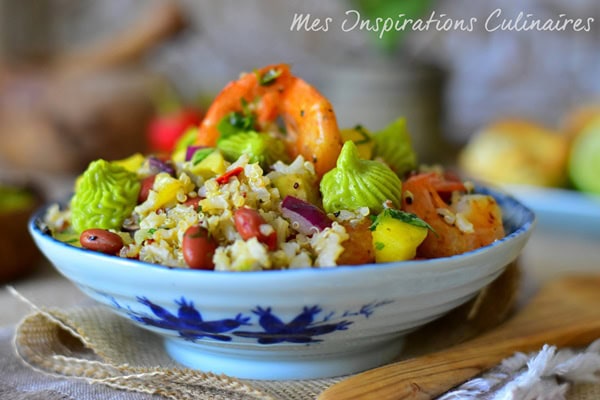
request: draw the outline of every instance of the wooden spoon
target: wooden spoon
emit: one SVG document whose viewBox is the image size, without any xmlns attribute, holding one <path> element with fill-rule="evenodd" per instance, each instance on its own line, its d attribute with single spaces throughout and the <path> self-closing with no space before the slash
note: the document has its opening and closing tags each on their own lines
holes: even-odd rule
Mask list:
<svg viewBox="0 0 600 400">
<path fill-rule="evenodd" d="M 91 43 L 83 49 L 62 54 L 56 56 L 51 65 L 51 71 L 62 78 L 67 77 L 86 75 L 100 71 L 123 66 L 130 63 L 139 61 L 148 51 L 166 39 L 183 30 L 186 26 L 188 21 L 184 17 L 184 12 L 177 1 L 171 0 L 161 2 L 151 7 L 138 19 L 125 29 L 95 43 Z"/>
<path fill-rule="evenodd" d="M 527 352 L 539 350 L 542 345 L 549 344 L 560 347 L 585 345 L 600 337 L 600 276 L 574 276 L 559 279 L 545 285 L 528 305 L 514 317 L 496 328 L 474 339 L 442 351 L 387 365 L 358 374 L 328 388 L 317 398 L 321 400 L 375 399 L 379 400 L 418 399 L 431 399 L 496 365 L 503 359 L 512 355 L 516 352 Z"/>
</svg>

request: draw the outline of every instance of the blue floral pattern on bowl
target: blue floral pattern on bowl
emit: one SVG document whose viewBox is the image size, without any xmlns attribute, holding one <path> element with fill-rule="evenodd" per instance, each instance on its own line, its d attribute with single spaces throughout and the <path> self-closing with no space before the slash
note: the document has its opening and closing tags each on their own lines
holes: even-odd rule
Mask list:
<svg viewBox="0 0 600 400">
<path fill-rule="evenodd" d="M 253 315 L 247 316 L 240 312 L 235 317 L 216 320 L 205 320 L 199 310 L 195 307 L 193 302 L 182 297 L 174 302 L 178 307 L 177 315 L 151 301 L 147 297 L 138 296 L 137 301 L 148 308 L 151 314 L 137 311 L 122 306 L 111 296 L 106 295 L 117 308 L 123 311 L 133 320 L 148 326 L 177 331 L 182 338 L 191 341 L 207 338 L 219 341 L 228 342 L 232 340 L 232 336 L 255 339 L 259 344 L 268 345 L 287 342 L 292 343 L 314 343 L 323 341 L 316 336 L 322 336 L 337 331 L 346 330 L 355 322 L 349 319 L 359 317 L 368 318 L 379 307 L 392 303 L 392 301 L 380 301 L 364 305 L 355 311 L 343 311 L 338 318 L 335 312 L 324 314 L 322 309 L 319 305 L 304 306 L 301 312 L 294 317 L 289 322 L 285 322 L 273 312 L 272 307 L 257 306 L 250 311 L 257 319 L 253 323 Z M 262 330 L 239 329 L 243 326 L 257 328 Z"/>
<path fill-rule="evenodd" d="M 149 308 L 154 315 L 154 317 L 141 313 L 134 312 L 129 310 L 128 315 L 134 320 L 150 326 L 171 330 L 176 330 L 184 339 L 193 341 L 203 338 L 209 338 L 221 341 L 230 341 L 231 337 L 223 334 L 233 330 L 243 325 L 248 325 L 249 317 L 245 317 L 239 314 L 234 317 L 220 320 L 205 321 L 200 313 L 194 306 L 192 302 L 188 302 L 184 297 L 174 302 L 179 306 L 177 315 L 174 315 L 164 308 L 153 303 L 145 297 L 137 297 L 138 301 Z"/>
<path fill-rule="evenodd" d="M 260 306 L 251 311 L 259 317 L 258 323 L 263 330 L 262 332 L 248 331 L 236 331 L 232 333 L 237 336 L 257 339 L 258 343 L 263 344 L 273 344 L 285 342 L 296 343 L 307 343 L 321 341 L 313 338 L 313 337 L 327 334 L 339 330 L 346 330 L 353 322 L 345 320 L 336 323 L 314 322 L 315 316 L 323 310 L 318 306 L 304 307 L 302 312 L 292 319 L 289 323 L 285 323 L 271 311 L 271 307 L 263 308 Z"/>
</svg>

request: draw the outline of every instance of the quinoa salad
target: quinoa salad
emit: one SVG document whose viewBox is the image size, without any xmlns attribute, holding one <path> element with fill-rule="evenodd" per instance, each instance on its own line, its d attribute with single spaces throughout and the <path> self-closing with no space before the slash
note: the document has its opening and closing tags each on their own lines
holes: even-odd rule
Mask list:
<svg viewBox="0 0 600 400">
<path fill-rule="evenodd" d="M 332 105 L 316 89 L 292 74 L 288 65 L 279 63 L 244 74 L 226 86 L 216 98 L 199 125 L 191 127 L 181 136 L 172 152 L 165 154 L 135 154 L 125 160 L 94 160 L 76 181 L 72 198 L 63 206 L 56 204 L 48 208 L 43 221 L 52 237 L 71 245 L 116 256 L 171 267 L 221 271 L 252 271 L 334 267 L 340 265 L 359 265 L 443 257 L 459 254 L 490 244 L 504 236 L 501 209 L 491 196 L 474 193 L 471 185 L 448 171 L 419 165 L 403 118 L 393 121 L 381 131 L 373 132 L 362 126 L 339 130 Z"/>
</svg>

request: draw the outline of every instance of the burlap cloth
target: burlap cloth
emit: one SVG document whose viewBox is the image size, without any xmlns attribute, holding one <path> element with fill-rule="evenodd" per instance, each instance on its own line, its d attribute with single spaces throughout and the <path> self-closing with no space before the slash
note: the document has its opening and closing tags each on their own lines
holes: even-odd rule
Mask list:
<svg viewBox="0 0 600 400">
<path fill-rule="evenodd" d="M 28 400 L 33 399 L 55 400 L 74 399 L 80 400 L 97 399 L 132 400 L 163 399 L 247 399 L 300 400 L 315 399 L 324 389 L 344 378 L 292 381 L 257 381 L 243 380 L 183 368 L 170 359 L 164 350 L 160 337 L 135 326 L 101 306 L 89 306 L 66 310 L 47 310 L 37 309 L 14 329 L 0 329 L 0 399 Z M 418 355 L 467 339 L 505 319 L 514 303 L 518 273 L 516 266 L 484 291 L 482 296 L 421 330 L 408 338 L 408 350 L 402 357 Z M 569 400 L 600 399 L 600 384 L 577 384 L 569 389 Z"/>
</svg>

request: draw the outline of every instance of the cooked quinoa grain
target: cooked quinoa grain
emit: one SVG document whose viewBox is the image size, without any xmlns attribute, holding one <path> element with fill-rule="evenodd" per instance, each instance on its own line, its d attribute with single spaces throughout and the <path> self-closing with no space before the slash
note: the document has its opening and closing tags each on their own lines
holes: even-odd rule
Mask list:
<svg viewBox="0 0 600 400">
<path fill-rule="evenodd" d="M 182 243 L 184 232 L 191 226 L 198 225 L 206 229 L 218 245 L 213 258 L 216 271 L 252 271 L 337 266 L 336 260 L 343 250 L 342 244 L 348 237 L 344 226 L 332 220 L 331 227 L 315 232 L 310 237 L 300 233 L 294 228 L 294 223 L 283 217 L 280 207 L 282 199 L 279 190 L 271 181 L 285 175 L 292 175 L 305 182 L 315 181 L 314 167 L 300 156 L 288 164 L 279 161 L 275 163 L 270 173 L 266 174 L 258 163 L 251 163 L 246 155 L 242 155 L 237 161 L 228 165 L 225 172 L 241 167 L 242 171 L 224 183 L 219 183 L 218 176 L 206 177 L 194 175 L 188 161 L 175 166 L 175 176 L 165 172 L 158 173 L 146 200 L 136 206 L 124 225 L 134 228 L 129 231 L 115 231 L 125 240 L 118 256 L 173 267 L 188 268 L 182 253 Z M 236 228 L 233 217 L 235 210 L 243 207 L 248 207 L 257 210 L 266 223 L 259 226 L 259 232 L 265 236 L 274 235 L 276 243 L 275 249 L 271 251 L 255 237 L 244 241 Z M 60 210 L 57 204 L 48 209 L 45 221 L 54 233 L 62 232 L 69 223 L 71 211 L 68 207 Z M 340 213 L 340 220 L 359 220 L 368 216 L 368 209 Z M 136 171 L 141 178 L 148 174 L 148 166 L 146 162 Z M 191 199 L 198 200 L 197 204 L 186 204 Z"/>
</svg>

